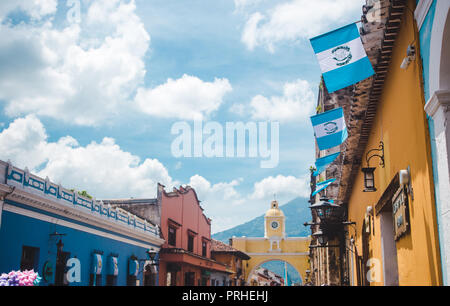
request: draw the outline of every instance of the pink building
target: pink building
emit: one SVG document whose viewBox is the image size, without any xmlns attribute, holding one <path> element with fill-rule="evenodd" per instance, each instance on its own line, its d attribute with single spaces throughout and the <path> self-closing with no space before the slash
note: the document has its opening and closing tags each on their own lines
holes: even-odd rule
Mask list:
<svg viewBox="0 0 450 306">
<path fill-rule="evenodd" d="M 211 220 L 204 215 L 203 210 L 197 197 L 195 190 L 188 186 L 185 188 L 181 187 L 178 189 L 174 188 L 172 192 L 166 193 L 163 185 L 158 185 L 158 200 L 161 211 L 161 229 L 162 235 L 166 241 L 161 250 L 159 262 L 159 285 L 166 286 L 210 286 L 210 274 L 215 271 L 229 273 L 226 266 L 211 259 Z"/>
</svg>

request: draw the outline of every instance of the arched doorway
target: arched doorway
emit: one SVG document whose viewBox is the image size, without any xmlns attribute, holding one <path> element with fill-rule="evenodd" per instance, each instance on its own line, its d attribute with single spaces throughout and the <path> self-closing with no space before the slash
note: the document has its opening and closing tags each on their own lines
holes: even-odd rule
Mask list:
<svg viewBox="0 0 450 306">
<path fill-rule="evenodd" d="M 251 286 L 264 286 L 267 284 L 272 282 L 272 286 L 298 286 L 303 285 L 303 280 L 301 274 L 292 264 L 285 260 L 279 259 L 269 259 L 263 261 L 259 264 L 253 267 L 251 271 L 249 272 L 247 280 L 247 284 Z M 270 278 L 275 278 L 271 282 Z"/>
<path fill-rule="evenodd" d="M 448 110 L 450 103 L 450 1 L 435 1 L 435 9 L 427 14 L 433 17 L 432 25 L 428 26 L 423 26 L 420 31 L 422 35 L 426 38 L 430 35 L 429 46 L 429 68 L 424 60 L 424 70 L 429 72 L 425 77 L 425 82 L 428 83 L 429 91 L 425 108 L 427 115 L 431 118 L 430 131 L 435 185 L 437 222 L 439 227 L 439 234 L 441 258 L 442 276 L 444 285 L 449 285 L 450 279 L 450 215 L 446 213 L 447 209 L 450 205 L 450 127 L 448 123 L 450 120 L 450 113 Z M 428 47 L 427 43 L 423 46 Z"/>
<path fill-rule="evenodd" d="M 447 18 L 444 29 L 443 40 L 442 44 L 443 44 L 441 52 L 440 73 L 439 84 L 441 90 L 450 90 L 450 55 L 449 57 L 450 51 L 450 8 L 447 14 Z"/>
<path fill-rule="evenodd" d="M 434 21 L 431 35 L 430 48 L 430 65 L 429 69 L 430 71 L 429 75 L 430 91 L 431 96 L 437 92 L 450 90 L 450 60 L 448 55 L 450 51 L 450 3 L 447 1 L 438 1 L 435 13 Z"/>
</svg>

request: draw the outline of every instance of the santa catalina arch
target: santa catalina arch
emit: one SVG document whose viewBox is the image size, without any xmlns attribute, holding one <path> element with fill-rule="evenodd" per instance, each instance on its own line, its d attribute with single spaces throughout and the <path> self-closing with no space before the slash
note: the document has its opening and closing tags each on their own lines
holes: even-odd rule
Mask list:
<svg viewBox="0 0 450 306">
<path fill-rule="evenodd" d="M 244 262 L 243 267 L 243 272 L 248 285 L 250 282 L 250 278 L 253 272 L 264 263 L 271 261 L 283 261 L 288 263 L 296 269 L 304 282 L 306 278 L 306 271 L 310 269 L 309 254 L 310 237 L 286 237 L 285 232 L 285 218 L 284 214 L 278 206 L 278 202 L 274 200 L 271 204 L 270 209 L 266 212 L 264 225 L 265 229 L 265 233 L 264 237 L 248 238 L 250 237 L 233 237 L 231 241 L 233 247 L 248 254 L 252 258 Z"/>
</svg>

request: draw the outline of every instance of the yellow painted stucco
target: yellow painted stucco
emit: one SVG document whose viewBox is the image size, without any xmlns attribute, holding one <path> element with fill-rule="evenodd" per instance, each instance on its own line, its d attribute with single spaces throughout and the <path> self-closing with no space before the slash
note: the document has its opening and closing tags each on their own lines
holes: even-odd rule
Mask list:
<svg viewBox="0 0 450 306">
<path fill-rule="evenodd" d="M 419 57 L 405 70 L 400 68 L 408 46 L 415 41 L 416 50 L 419 50 L 417 30 L 410 12 L 406 11 L 402 18 L 402 24 L 398 35 L 381 98 L 378 103 L 377 113 L 363 159 L 363 166 L 366 167 L 365 157 L 368 150 L 378 148 L 380 141 L 385 143 L 385 169 L 379 166 L 379 159 L 372 159 L 370 167 L 375 167 L 375 185 L 378 191 L 371 193 L 364 193 L 364 177 L 360 167 L 354 183 L 348 205 L 348 219 L 357 223 L 355 228 L 349 229 L 349 235 L 355 237 L 356 250 L 359 255 L 363 254 L 362 243 L 363 223 L 368 205 L 375 209 L 376 204 L 396 174 L 410 165 L 414 200 L 408 194 L 410 214 L 410 231 L 395 243 L 397 253 L 399 285 L 442 285 L 434 193 L 430 141 L 424 105 L 423 91 L 421 87 L 422 81 L 422 74 Z M 374 214 L 372 228 L 368 241 L 369 257 L 382 264 L 378 267 L 372 263 L 371 272 L 378 273 L 369 285 L 384 285 L 382 242 L 380 223 L 380 215 Z M 352 285 L 357 285 L 356 255 L 351 253 L 351 261 Z M 411 0 L 407 2 L 410 8 L 415 8 L 415 1 Z"/>
<path fill-rule="evenodd" d="M 309 253 L 310 237 L 285 237 L 285 216 L 278 206 L 278 202 L 274 201 L 265 216 L 265 237 L 256 238 L 240 237 L 232 237 L 232 246 L 237 249 L 244 252 L 249 255 L 251 259 L 243 262 L 243 271 L 248 284 L 250 283 L 249 279 L 253 271 L 265 263 L 270 261 L 277 260 L 284 261 L 290 264 L 297 270 L 301 277 L 303 282 L 305 282 L 306 276 L 306 271 L 310 269 L 309 258 Z M 278 226 L 272 228 L 272 222 L 277 222 Z"/>
</svg>

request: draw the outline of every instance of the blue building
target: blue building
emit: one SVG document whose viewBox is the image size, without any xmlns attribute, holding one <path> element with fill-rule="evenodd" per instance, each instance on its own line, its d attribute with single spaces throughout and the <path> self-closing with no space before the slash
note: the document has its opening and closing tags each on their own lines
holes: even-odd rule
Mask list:
<svg viewBox="0 0 450 306">
<path fill-rule="evenodd" d="M 450 277 L 450 127 L 448 123 L 450 119 L 450 18 L 450 0 L 417 0 L 417 6 L 414 12 L 420 34 L 420 52 L 423 65 L 423 74 L 424 82 L 423 87 L 426 104 L 424 108 L 428 117 L 432 154 L 438 228 L 439 232 L 442 270 L 444 285 L 449 285 Z"/>
<path fill-rule="evenodd" d="M 114 208 L 99 201 L 82 196 L 78 192 L 70 190 L 29 173 L 27 169 L 22 170 L 0 160 L 0 273 L 7 273 L 13 270 L 35 270 L 43 278 L 41 285 L 99 286 L 114 285 L 124 286 L 149 285 L 156 284 L 158 270 L 157 266 L 159 250 L 164 241 L 160 236 L 159 227 L 120 208 Z"/>
</svg>

